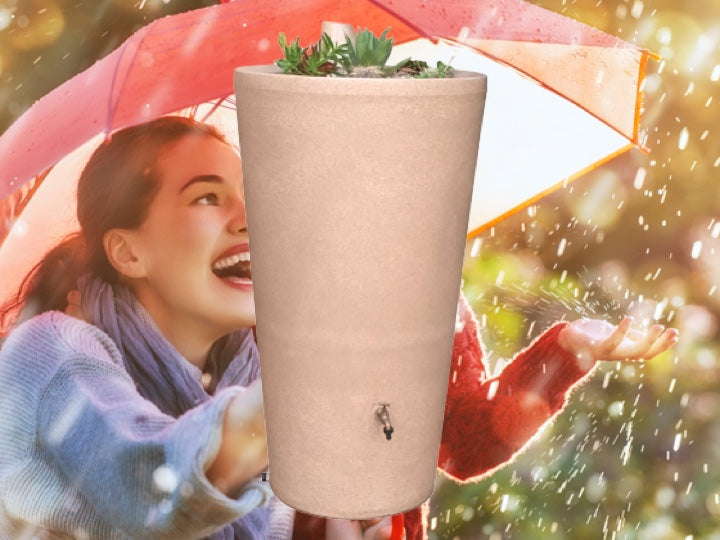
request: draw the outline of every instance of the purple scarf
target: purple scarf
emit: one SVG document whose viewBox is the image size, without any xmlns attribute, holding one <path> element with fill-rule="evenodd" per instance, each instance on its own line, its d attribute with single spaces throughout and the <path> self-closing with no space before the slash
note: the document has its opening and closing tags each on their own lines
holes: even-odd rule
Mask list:
<svg viewBox="0 0 720 540">
<path fill-rule="evenodd" d="M 168 342 L 132 291 L 123 285 L 111 285 L 98 277 L 87 274 L 79 278 L 78 285 L 82 299 L 82 306 L 91 323 L 100 328 L 111 337 L 121 351 L 125 368 L 134 381 L 139 393 L 165 413 L 175 418 L 210 399 L 211 395 L 203 388 L 200 369 L 189 362 Z M 258 351 L 251 328 L 244 328 L 219 339 L 212 347 L 204 370 L 212 376 L 211 392 L 235 385 L 246 386 L 260 376 Z M 263 538 L 269 521 L 269 509 L 266 504 L 213 534 L 211 540 L 222 540 Z"/>
</svg>

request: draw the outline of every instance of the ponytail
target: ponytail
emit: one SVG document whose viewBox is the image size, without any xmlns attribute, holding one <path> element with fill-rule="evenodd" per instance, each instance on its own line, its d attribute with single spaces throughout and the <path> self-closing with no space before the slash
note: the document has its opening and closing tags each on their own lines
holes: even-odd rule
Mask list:
<svg viewBox="0 0 720 540">
<path fill-rule="evenodd" d="M 67 296 L 70 291 L 76 289 L 78 278 L 88 270 L 88 265 L 83 240 L 80 233 L 74 233 L 50 250 L 32 269 L 24 278 L 17 293 L 5 301 L 0 308 L 0 335 L 6 334 L 14 326 L 42 312 L 52 310 L 64 310 L 67 306 Z"/>
</svg>

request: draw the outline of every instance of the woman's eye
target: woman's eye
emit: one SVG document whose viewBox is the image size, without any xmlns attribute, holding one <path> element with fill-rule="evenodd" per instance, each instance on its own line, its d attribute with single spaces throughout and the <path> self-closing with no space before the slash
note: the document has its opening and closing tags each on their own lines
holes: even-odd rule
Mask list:
<svg viewBox="0 0 720 540">
<path fill-rule="evenodd" d="M 218 205 L 218 196 L 213 193 L 207 193 L 196 199 L 194 202 L 203 205 Z"/>
</svg>

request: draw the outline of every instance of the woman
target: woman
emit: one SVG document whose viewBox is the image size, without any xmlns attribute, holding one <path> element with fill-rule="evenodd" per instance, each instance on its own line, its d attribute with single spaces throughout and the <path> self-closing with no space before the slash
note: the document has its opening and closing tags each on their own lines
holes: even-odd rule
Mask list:
<svg viewBox="0 0 720 540">
<path fill-rule="evenodd" d="M 29 534 L 100 538 L 388 538 L 390 517 L 362 521 L 325 519 L 296 512 L 279 501 L 259 475 L 268 466 L 257 351 L 252 330 L 255 322 L 240 158 L 215 129 L 189 119 L 168 117 L 117 132 L 93 154 L 79 180 L 77 201 L 80 232 L 51 251 L 27 278 L 17 296 L 3 309 L 3 317 L 20 308 L 20 323 L 0 350 L 0 533 L 12 538 Z M 662 352 L 675 340 L 674 332 L 655 325 L 647 335 L 629 330 L 628 319 L 616 327 L 595 321 L 556 324 L 494 379 L 486 378 L 474 319 L 461 294 L 458 314 L 463 327 L 456 335 L 439 466 L 458 480 L 483 473 L 507 461 L 565 402 L 566 391 L 589 372 L 596 360 L 637 358 Z M 405 514 L 407 539 L 424 534 L 426 505 Z M 468 440 L 466 424 L 483 418 Z M 488 450 L 479 454 L 472 441 L 480 441 Z"/>
<path fill-rule="evenodd" d="M 121 538 L 289 538 L 293 514 L 276 500 L 260 475 L 267 466 L 261 388 L 253 333 L 254 315 L 253 294 L 233 276 L 219 278 L 217 267 L 248 250 L 240 159 L 216 130 L 188 119 L 166 118 L 116 133 L 91 156 L 78 184 L 78 218 L 82 231 L 52 250 L 26 280 L 19 296 L 6 309 L 22 307 L 25 321 L 10 334 L 0 352 L 0 536 L 17 538 L 34 529 L 43 534 L 66 534 L 74 537 Z M 85 322 L 62 313 L 73 290 L 78 290 Z"/>
</svg>

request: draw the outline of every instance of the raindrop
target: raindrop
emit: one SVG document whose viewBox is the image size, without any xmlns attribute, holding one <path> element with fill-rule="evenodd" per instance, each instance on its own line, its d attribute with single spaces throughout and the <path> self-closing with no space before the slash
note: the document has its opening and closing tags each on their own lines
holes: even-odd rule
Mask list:
<svg viewBox="0 0 720 540">
<path fill-rule="evenodd" d="M 680 150 L 684 150 L 687 146 L 689 137 L 689 132 L 687 128 L 688 127 L 683 127 L 680 133 L 678 141 L 678 147 Z"/>
<path fill-rule="evenodd" d="M 633 184 L 635 189 L 641 189 L 645 180 L 647 171 L 644 167 L 640 167 L 637 171 L 635 179 Z"/>
<path fill-rule="evenodd" d="M 557 253 L 558 257 L 563 255 L 567 245 L 567 240 L 564 238 L 562 238 L 559 243 Z"/>
<path fill-rule="evenodd" d="M 693 259 L 697 259 L 700 255 L 702 248 L 702 241 L 698 240 L 696 240 L 693 244 L 691 252 L 691 256 Z"/>
<path fill-rule="evenodd" d="M 499 381 L 497 380 L 492 380 L 490 384 L 488 389 L 487 398 L 486 398 L 488 401 L 494 399 L 495 396 L 497 392 L 497 390 L 499 386 Z"/>
<path fill-rule="evenodd" d="M 161 491 L 169 493 L 175 490 L 179 482 L 176 474 L 169 466 L 163 465 L 156 468 L 153 474 L 153 480 L 156 487 Z"/>
<path fill-rule="evenodd" d="M 656 37 L 661 44 L 666 45 L 670 44 L 672 37 L 672 32 L 670 28 L 666 27 L 660 27 L 656 33 Z"/>
<path fill-rule="evenodd" d="M 599 473 L 591 476 L 588 480 L 585 487 L 586 487 L 585 494 L 586 498 L 592 502 L 598 502 L 605 496 L 607 485 L 603 477 L 603 473 Z"/>
<path fill-rule="evenodd" d="M 713 69 L 711 75 L 711 81 L 716 82 L 720 79 L 720 64 L 717 64 Z"/>
<path fill-rule="evenodd" d="M 52 426 L 47 436 L 47 441 L 52 445 L 61 444 L 70 430 L 80 418 L 85 404 L 85 398 L 81 395 L 72 400 L 64 409 Z"/>
<path fill-rule="evenodd" d="M 642 14 L 644 6 L 642 1 L 640 0 L 635 0 L 631 8 L 630 13 L 635 19 L 639 19 Z"/>
<path fill-rule="evenodd" d="M 662 316 L 663 311 L 666 306 L 666 301 L 657 304 L 655 310 L 653 317 L 656 321 L 660 319 Z"/>
<path fill-rule="evenodd" d="M 673 451 L 677 452 L 680 446 L 682 439 L 682 434 L 680 433 L 676 433 L 673 446 Z"/>
<path fill-rule="evenodd" d="M 615 401 L 608 406 L 608 412 L 611 416 L 615 417 L 620 416 L 623 414 L 624 405 L 624 401 Z"/>
<path fill-rule="evenodd" d="M 171 512 L 172 508 L 172 504 L 170 500 L 168 499 L 164 499 L 160 504 L 158 507 L 159 511 L 164 514 L 168 514 Z"/>
<path fill-rule="evenodd" d="M 471 258 L 472 257 L 476 257 L 482 244 L 482 238 L 478 237 L 476 237 L 473 242 L 470 253 Z"/>
</svg>

